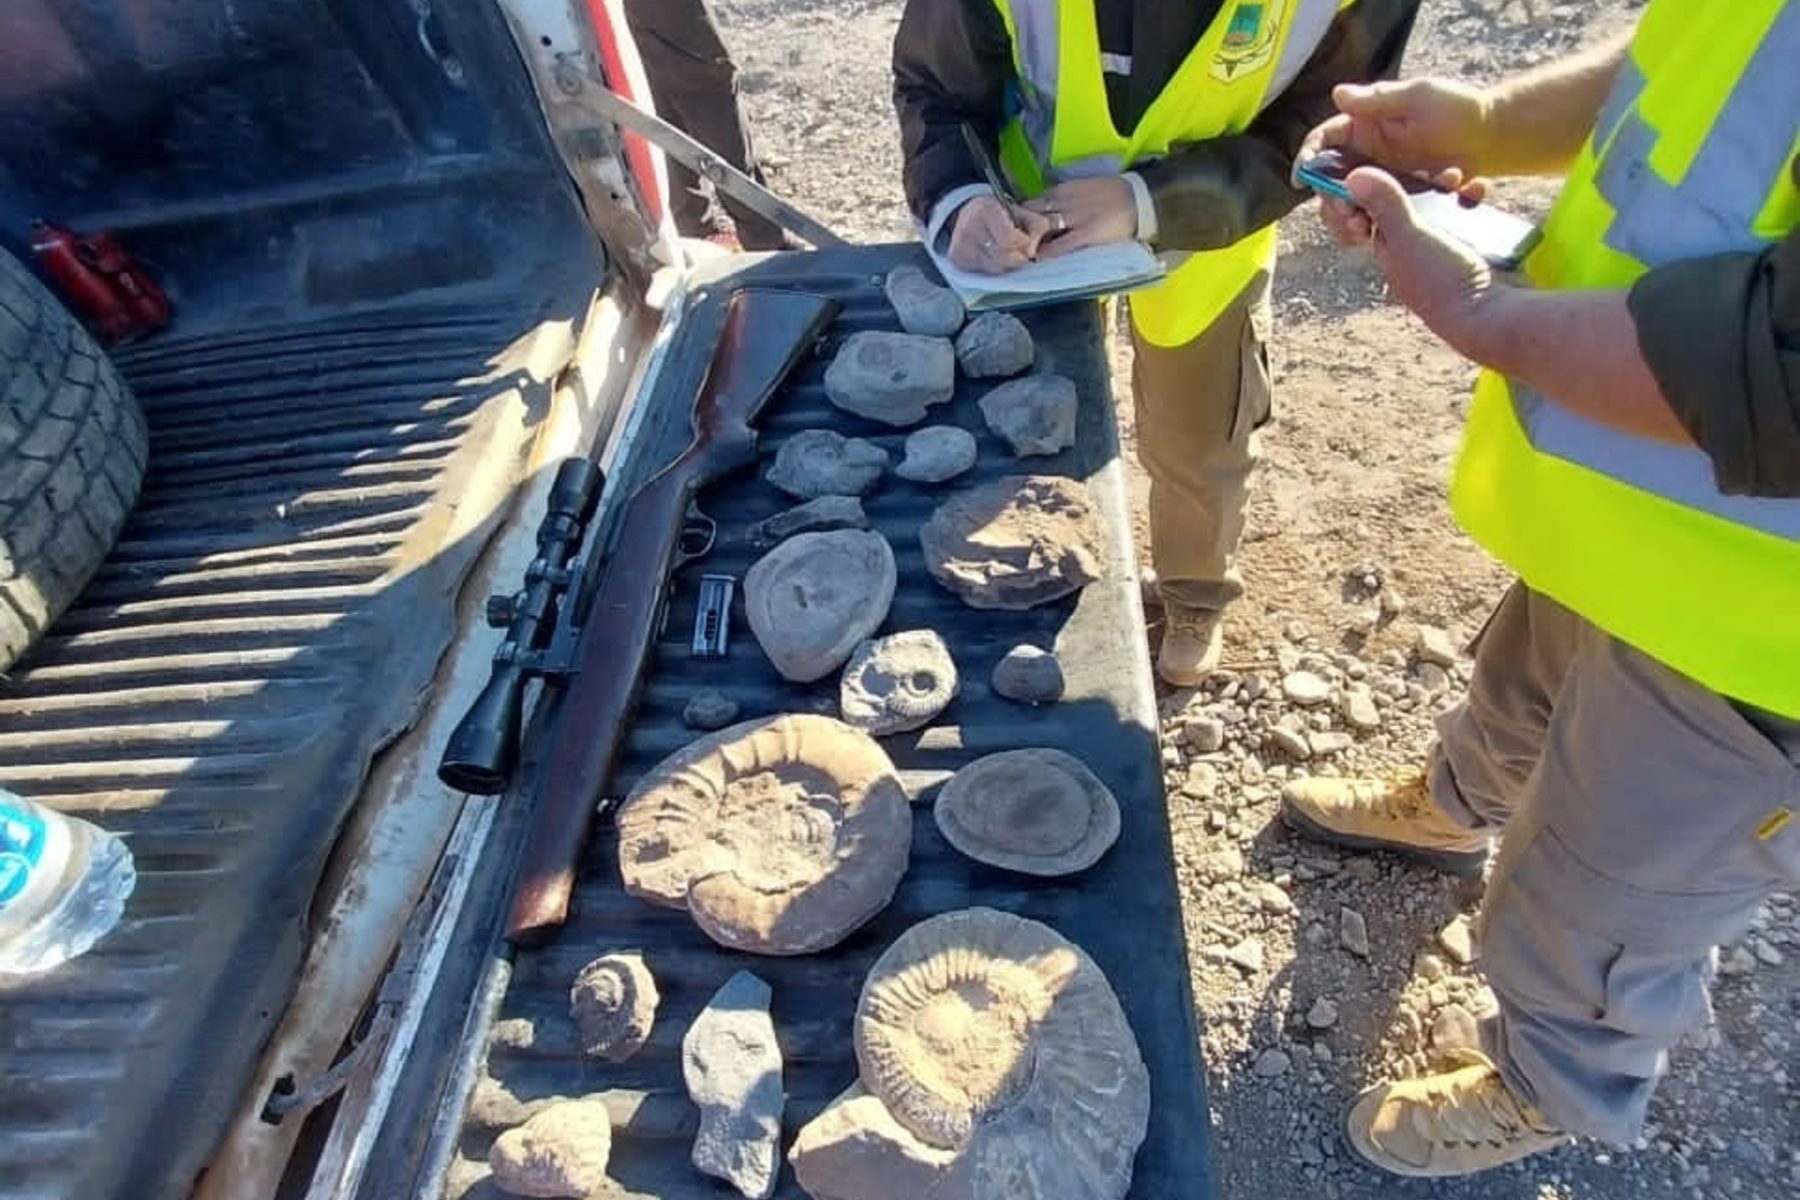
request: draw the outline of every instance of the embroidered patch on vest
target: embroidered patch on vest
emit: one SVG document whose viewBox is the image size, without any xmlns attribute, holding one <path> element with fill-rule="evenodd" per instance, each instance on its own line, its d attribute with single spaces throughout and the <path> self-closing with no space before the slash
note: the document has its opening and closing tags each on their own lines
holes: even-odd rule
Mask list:
<svg viewBox="0 0 1800 1200">
<path fill-rule="evenodd" d="M 1229 18 L 1229 24 L 1210 68 L 1210 76 L 1227 84 L 1252 73 L 1269 62 L 1274 54 L 1283 6 L 1282 0 L 1239 0 Z"/>
</svg>

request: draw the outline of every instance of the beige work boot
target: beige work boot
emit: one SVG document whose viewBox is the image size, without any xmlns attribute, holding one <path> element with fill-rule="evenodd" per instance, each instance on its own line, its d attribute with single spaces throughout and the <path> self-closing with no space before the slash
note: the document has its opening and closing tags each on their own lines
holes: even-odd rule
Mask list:
<svg viewBox="0 0 1800 1200">
<path fill-rule="evenodd" d="M 1447 1069 L 1423 1078 L 1388 1083 L 1364 1091 L 1348 1110 L 1343 1131 L 1355 1152 L 1373 1165 L 1395 1174 L 1412 1177 L 1446 1177 L 1474 1173 L 1563 1146 L 1571 1137 L 1551 1127 L 1541 1113 L 1509 1091 L 1493 1063 L 1477 1050 L 1459 1050 L 1445 1060 Z"/>
<path fill-rule="evenodd" d="M 1172 687 L 1190 688 L 1199 686 L 1220 661 L 1222 646 L 1222 614 L 1216 610 L 1191 608 L 1164 601 L 1164 630 L 1157 662 L 1158 675 Z"/>
<path fill-rule="evenodd" d="M 1457 826 L 1433 803 L 1422 775 L 1416 773 L 1396 781 L 1320 777 L 1297 780 L 1283 788 L 1281 813 L 1288 826 L 1313 838 L 1353 849 L 1390 851 L 1464 877 L 1481 874 L 1489 849 L 1489 836 Z"/>
</svg>

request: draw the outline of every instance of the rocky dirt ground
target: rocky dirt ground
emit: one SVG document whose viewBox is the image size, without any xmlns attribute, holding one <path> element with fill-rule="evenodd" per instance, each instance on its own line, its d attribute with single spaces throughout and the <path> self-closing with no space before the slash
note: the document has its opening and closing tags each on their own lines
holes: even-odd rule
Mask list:
<svg viewBox="0 0 1800 1200">
<path fill-rule="evenodd" d="M 1378 276 L 1329 245 L 1305 208 L 1283 224 L 1273 364 L 1279 394 L 1243 555 L 1250 596 L 1228 626 L 1227 669 L 1205 690 L 1164 695 L 1164 753 L 1213 1106 L 1216 1191 L 1227 1200 L 1286 1200 L 1293 1197 L 1772 1197 L 1800 1195 L 1800 911 L 1791 897 L 1774 897 L 1743 944 L 1724 948 L 1715 1027 L 1676 1057 L 1642 1140 L 1628 1149 L 1585 1144 L 1466 1182 L 1396 1182 L 1351 1161 L 1335 1134 L 1338 1112 L 1366 1081 L 1425 1070 L 1436 1053 L 1465 1039 L 1490 1000 L 1469 957 L 1466 928 L 1480 891 L 1382 857 L 1345 856 L 1289 837 L 1275 815 L 1282 781 L 1309 773 L 1395 770 L 1424 758 L 1434 715 L 1454 702 L 1468 678 L 1464 647 L 1508 580 L 1453 527 L 1443 495 L 1473 371 L 1384 298 Z M 775 187 L 858 241 L 907 238 L 887 66 L 899 0 L 714 0 L 723 28 L 739 59 L 745 101 Z M 1427 0 L 1406 70 L 1489 79 L 1623 26 L 1639 6 L 1614 0 L 1590 4 Z M 1500 194 L 1518 209 L 1540 209 L 1551 191 L 1542 184 L 1514 184 Z M 1125 379 L 1129 349 L 1118 348 L 1116 379 Z"/>
</svg>

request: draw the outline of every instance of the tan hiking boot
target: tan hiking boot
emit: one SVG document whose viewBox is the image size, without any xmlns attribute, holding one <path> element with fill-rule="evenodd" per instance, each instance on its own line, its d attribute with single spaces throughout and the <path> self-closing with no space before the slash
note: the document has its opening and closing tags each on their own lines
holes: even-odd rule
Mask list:
<svg viewBox="0 0 1800 1200">
<path fill-rule="evenodd" d="M 1219 662 L 1222 648 L 1222 615 L 1216 610 L 1195 609 L 1165 602 L 1163 635 L 1157 662 L 1157 672 L 1165 682 L 1174 687 L 1187 688 L 1198 687 Z"/>
<path fill-rule="evenodd" d="M 1447 1069 L 1423 1078 L 1388 1083 L 1363 1091 L 1346 1114 L 1344 1132 L 1353 1149 L 1368 1162 L 1394 1174 L 1412 1177 L 1445 1177 L 1475 1173 L 1562 1146 L 1572 1139 L 1550 1126 L 1540 1112 L 1510 1092 L 1491 1061 L 1476 1050 L 1460 1050 L 1446 1060 Z"/>
<path fill-rule="evenodd" d="M 1463 876 L 1479 875 L 1486 862 L 1489 836 L 1457 826 L 1433 803 L 1422 775 L 1414 774 L 1398 781 L 1317 777 L 1293 781 L 1282 790 L 1282 815 L 1287 825 L 1313 838 L 1353 849 L 1390 851 Z"/>
</svg>

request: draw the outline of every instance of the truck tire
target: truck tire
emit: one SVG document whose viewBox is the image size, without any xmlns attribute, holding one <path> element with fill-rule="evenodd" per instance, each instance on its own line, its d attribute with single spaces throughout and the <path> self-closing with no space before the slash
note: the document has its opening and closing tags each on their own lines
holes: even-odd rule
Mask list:
<svg viewBox="0 0 1800 1200">
<path fill-rule="evenodd" d="M 148 451 L 143 415 L 120 376 L 93 339 L 20 262 L 0 250 L 0 672 L 11 666 L 73 601 L 109 552 L 137 496 Z"/>
</svg>

